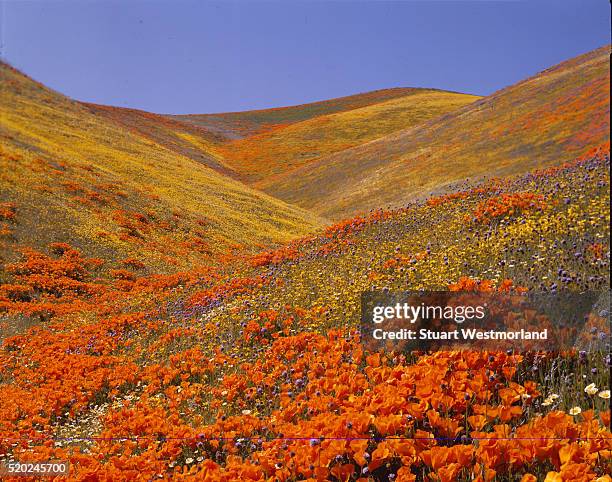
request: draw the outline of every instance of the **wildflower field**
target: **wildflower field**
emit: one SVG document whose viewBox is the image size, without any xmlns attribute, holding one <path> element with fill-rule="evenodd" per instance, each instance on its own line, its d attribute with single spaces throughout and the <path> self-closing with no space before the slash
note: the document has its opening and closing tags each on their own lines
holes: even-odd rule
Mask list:
<svg viewBox="0 0 612 482">
<path fill-rule="evenodd" d="M 52 242 L 68 242 L 92 256 L 116 262 L 133 257 L 142 258 L 150 272 L 170 272 L 215 260 L 233 246 L 254 250 L 310 233 L 321 224 L 321 219 L 317 216 L 237 182 L 210 149 L 216 136 L 158 115 L 135 111 L 96 107 L 69 99 L 41 85 L 4 63 L 0 63 L 1 94 L 0 113 L 2 121 L 0 159 L 1 202 L 18 203 L 15 223 L 9 225 L 2 219 L 1 253 L 3 262 L 13 261 L 21 246 L 44 249 Z"/>
<path fill-rule="evenodd" d="M 77 481 L 188 480 L 321 481 L 518 482 L 612 481 L 612 434 L 610 430 L 610 182 L 609 93 L 605 94 L 608 47 L 569 61 L 486 99 L 429 90 L 393 89 L 301 106 L 246 113 L 169 116 L 76 102 L 57 94 L 3 64 L 0 219 L 0 461 L 69 461 L 70 473 L 54 479 Z M 602 293 L 607 303 L 588 315 L 581 346 L 559 352 L 471 351 L 403 352 L 366 349 L 360 334 L 362 292 L 408 290 L 492 293 Z M 326 197 L 327 184 L 317 184 L 318 174 L 334 172 L 345 159 L 346 178 L 358 179 L 349 166 L 365 158 L 365 175 L 349 194 L 343 189 Z M 385 159 L 399 176 L 393 195 L 368 190 L 370 175 Z M 321 143 L 315 157 L 301 156 L 317 143 Z M 309 185 L 294 177 L 308 170 Z M 272 197 L 276 189 L 292 196 Z"/>
<path fill-rule="evenodd" d="M 609 138 L 610 72 L 610 47 L 606 46 L 561 63 L 527 79 L 440 116 L 360 145 L 316 158 L 298 168 L 277 174 L 257 183 L 258 187 L 279 198 L 332 219 L 346 218 L 355 212 L 398 205 L 408 190 L 413 196 L 424 196 L 467 179 L 512 175 L 557 164 L 562 160 L 569 160 Z"/>
<path fill-rule="evenodd" d="M 359 296 L 363 290 L 412 288 L 467 290 L 607 290 L 609 286 L 609 143 L 568 164 L 510 179 L 496 180 L 392 211 L 377 211 L 333 225 L 320 234 L 256 256 L 238 256 L 227 265 L 168 276 L 139 276 L 136 260 L 114 275 L 115 280 L 95 278 L 103 262 L 86 258 L 68 245 L 55 245 L 51 256 L 32 251 L 7 268 L 14 283 L 2 285 L 2 310 L 14 318 L 40 316 L 46 323 L 4 339 L 0 362 L 2 456 L 21 460 L 70 459 L 75 480 L 149 480 L 172 477 L 199 480 L 544 480 L 609 480 L 612 444 L 609 428 L 609 354 L 598 352 L 563 353 L 445 352 L 409 357 L 400 354 L 364 352 L 358 336 Z M 10 219 L 13 211 L 5 205 L 3 215 Z M 425 226 L 437 226 L 433 237 Z"/>
<path fill-rule="evenodd" d="M 415 89 L 401 97 L 360 108 L 315 117 L 301 122 L 278 126 L 263 133 L 228 142 L 222 148 L 224 158 L 229 159 L 246 180 L 252 182 L 261 181 L 267 185 L 274 184 L 276 173 L 286 173 L 315 161 L 327 155 L 347 149 L 409 127 L 423 123 L 464 106 L 478 99 L 478 96 L 421 89 Z"/>
</svg>

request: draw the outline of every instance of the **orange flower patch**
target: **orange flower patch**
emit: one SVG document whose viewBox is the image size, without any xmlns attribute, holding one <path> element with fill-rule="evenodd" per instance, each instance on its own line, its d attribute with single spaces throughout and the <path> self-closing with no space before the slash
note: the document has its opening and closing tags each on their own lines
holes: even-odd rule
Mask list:
<svg viewBox="0 0 612 482">
<path fill-rule="evenodd" d="M 493 220 L 509 216 L 514 216 L 526 211 L 544 209 L 548 204 L 544 201 L 544 197 L 540 194 L 528 192 L 520 193 L 507 193 L 487 199 L 479 203 L 474 211 L 473 216 L 478 222 L 487 223 Z"/>
</svg>

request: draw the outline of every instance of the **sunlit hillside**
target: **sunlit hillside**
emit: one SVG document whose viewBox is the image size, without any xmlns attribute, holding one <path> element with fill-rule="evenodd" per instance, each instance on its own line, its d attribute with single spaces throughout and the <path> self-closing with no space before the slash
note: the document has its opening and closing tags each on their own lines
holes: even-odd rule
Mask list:
<svg viewBox="0 0 612 482">
<path fill-rule="evenodd" d="M 610 46 L 606 46 L 553 67 L 537 75 L 442 117 L 363 145 L 324 157 L 273 180 L 265 189 L 269 193 L 328 217 L 339 218 L 353 213 L 389 205 L 398 205 L 428 192 L 445 190 L 450 184 L 469 178 L 474 179 L 487 176 L 501 176 L 559 163 L 581 153 L 590 146 L 609 139 L 609 60 Z"/>
<path fill-rule="evenodd" d="M 170 146 L 166 139 L 159 139 L 139 129 L 126 128 L 104 115 L 94 114 L 91 109 L 46 88 L 2 63 L 0 70 L 2 85 L 0 108 L 2 145 L 0 170 L 1 236 L 3 258 L 13 258 L 22 247 L 42 248 L 53 242 L 69 242 L 89 255 L 95 255 L 112 262 L 134 256 L 152 269 L 175 269 L 202 262 L 236 244 L 249 248 L 279 243 L 311 231 L 320 222 L 315 216 L 254 190 L 206 166 L 213 161 L 194 162 L 195 151 L 203 141 L 186 131 L 176 133 L 184 141 L 181 146 Z"/>
<path fill-rule="evenodd" d="M 228 139 L 237 139 L 265 132 L 278 127 L 285 126 L 317 117 L 359 108 L 411 94 L 419 90 L 411 88 L 391 88 L 299 105 L 241 112 L 236 112 L 213 114 L 178 115 L 170 117 L 196 124 Z"/>
<path fill-rule="evenodd" d="M 229 164 L 247 180 L 265 188 L 275 184 L 277 175 L 282 175 L 294 169 L 306 165 L 323 156 L 368 142 L 396 131 L 418 125 L 464 106 L 477 100 L 478 96 L 424 89 L 415 89 L 401 97 L 383 101 L 363 107 L 315 117 L 285 126 L 281 126 L 263 133 L 230 142 L 222 146 L 221 151 Z"/>
<path fill-rule="evenodd" d="M 2 63 L 0 200 L 0 467 L 5 461 L 69 461 L 68 481 L 190 480 L 195 481 L 470 482 L 611 481 L 610 385 L 609 320 L 610 222 L 609 63 L 607 47 L 562 64 L 486 98 L 430 90 L 395 89 L 289 108 L 207 116 L 163 116 L 139 111 L 79 103 L 50 90 Z M 510 345 L 486 350 L 405 351 L 363 343 L 361 295 L 406 289 L 527 295 L 596 294 L 582 325 L 565 327 L 580 338 L 565 352 L 521 351 Z M 507 321 L 534 320 L 540 325 L 548 321 L 532 310 L 511 311 Z M 369 213 L 329 219 L 372 208 Z M 285 201 L 254 189 L 259 186 Z"/>
<path fill-rule="evenodd" d="M 239 176 L 224 161 L 217 146 L 226 140 L 225 138 L 193 123 L 181 121 L 171 117 L 139 110 L 87 103 L 82 104 L 97 115 L 102 116 L 128 130 L 144 137 L 179 154 L 190 158 L 214 169 L 225 175 L 235 178 Z"/>
<path fill-rule="evenodd" d="M 600 350 L 559 353 L 472 350 L 405 353 L 387 350 L 371 351 L 359 340 L 360 296 L 363 291 L 416 289 L 514 293 L 609 290 L 610 183 L 609 143 L 570 163 L 501 181 L 464 185 L 460 191 L 391 211 L 380 210 L 340 222 L 317 234 L 245 259 L 224 279 L 195 273 L 183 279 L 142 277 L 123 283 L 118 296 L 113 285 L 98 289 L 63 297 L 75 309 L 87 305 L 87 316 L 55 316 L 51 322 L 4 340 L 0 353 L 0 460 L 69 460 L 71 481 L 118 481 L 149 480 L 395 482 L 462 482 L 609 481 L 612 441 L 609 404 L 610 354 Z M 67 256 L 59 260 L 27 258 L 11 266 L 15 283 L 0 287 L 0 309 L 10 313 L 37 310 L 41 267 L 47 271 Z M 610 339 L 605 303 L 588 316 L 585 342 Z M 129 311 L 124 300 L 140 300 Z M 71 253 L 75 266 L 84 261 Z M 60 280 L 51 273 L 48 283 Z"/>
</svg>

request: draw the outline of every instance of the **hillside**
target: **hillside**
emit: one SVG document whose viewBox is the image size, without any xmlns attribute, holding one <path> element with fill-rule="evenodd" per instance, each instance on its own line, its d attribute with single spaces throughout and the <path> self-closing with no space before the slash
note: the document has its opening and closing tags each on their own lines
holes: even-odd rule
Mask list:
<svg viewBox="0 0 612 482">
<path fill-rule="evenodd" d="M 389 205 L 398 205 L 432 191 L 443 191 L 453 184 L 469 178 L 474 179 L 489 176 L 503 176 L 557 163 L 574 157 L 590 146 L 609 139 L 609 45 L 555 66 L 537 75 L 441 117 L 362 145 L 320 158 L 300 168 L 258 184 L 266 192 L 330 218 L 341 218 L 353 213 Z"/>
<path fill-rule="evenodd" d="M 394 88 L 296 106 L 264 110 L 224 114 L 171 116 L 155 114 L 137 110 L 84 103 L 89 110 L 180 154 L 187 156 L 233 178 L 241 180 L 256 187 L 260 182 L 266 185 L 272 183 L 275 177 L 305 165 L 323 156 L 359 145 L 402 129 L 414 126 L 459 108 L 480 98 L 475 96 L 432 89 L 410 88 Z"/>
<path fill-rule="evenodd" d="M 229 140 L 242 138 L 259 134 L 278 127 L 285 126 L 320 116 L 359 108 L 400 97 L 415 92 L 414 88 L 391 88 L 299 105 L 241 112 L 234 112 L 215 114 L 194 114 L 169 116 L 169 117 L 195 124 Z"/>
<path fill-rule="evenodd" d="M 129 131 L 146 138 L 178 154 L 188 157 L 232 178 L 238 178 L 238 174 L 225 163 L 218 149 L 218 145 L 225 141 L 224 138 L 192 123 L 180 121 L 171 117 L 139 110 L 87 103 L 82 104 L 97 116 L 105 117 L 112 122 L 117 124 Z"/>
<path fill-rule="evenodd" d="M 108 116 L 116 117 L 112 110 L 88 107 L 52 91 L 26 77 L 6 64 L 1 64 L 2 86 L 0 108 L 2 145 L 0 170 L 2 257 L 11 260 L 22 247 L 42 249 L 52 242 L 67 242 L 83 250 L 85 254 L 112 261 L 135 257 L 154 270 L 172 270 L 204 262 L 213 254 L 218 254 L 237 244 L 250 248 L 273 245 L 309 232 L 319 224 L 319 219 L 300 209 L 256 191 L 213 170 L 211 157 L 202 162 L 194 162 L 197 147 L 187 149 L 185 144 L 171 146 L 167 138 L 159 140 L 148 127 L 126 129 Z M 193 141 L 185 129 L 178 133 L 187 142 L 197 146 L 200 141 Z"/>
<path fill-rule="evenodd" d="M 0 452 L 18 460 L 70 460 L 70 480 L 322 480 L 353 482 L 487 481 L 586 480 L 608 481 L 610 459 L 609 354 L 604 350 L 559 353 L 475 350 L 404 353 L 382 349 L 372 352 L 359 340 L 360 294 L 367 290 L 451 290 L 513 293 L 599 290 L 607 302 L 589 315 L 585 343 L 609 339 L 609 305 L 610 168 L 609 143 L 570 163 L 501 181 L 465 186 L 463 190 L 391 211 L 378 210 L 367 216 L 351 218 L 277 250 L 250 257 L 224 280 L 195 275 L 183 280 L 141 278 L 123 285 L 120 297 L 100 289 L 65 300 L 69 304 L 88 303 L 88 317 L 62 318 L 5 340 L 0 352 Z M 15 265 L 15 283 L 0 290 L 0 310 L 33 312 L 36 308 L 39 276 L 29 263 Z M 114 302 L 134 298 L 146 301 L 130 311 Z"/>
<path fill-rule="evenodd" d="M 271 129 L 263 133 L 228 142 L 220 147 L 223 156 L 235 171 L 239 172 L 247 182 L 265 186 L 274 184 L 276 175 L 280 175 L 313 162 L 324 156 L 365 143 L 388 134 L 423 123 L 464 106 L 477 100 L 477 96 L 424 89 L 414 89 L 404 95 L 390 100 L 383 100 L 371 105 L 313 117 L 309 119 Z"/>
<path fill-rule="evenodd" d="M 343 156 L 366 152 L 378 159 L 392 202 L 397 191 L 387 167 L 403 187 L 410 175 L 423 175 L 422 189 L 436 188 L 468 170 L 476 178 L 483 168 L 470 152 L 499 175 L 529 165 L 555 166 L 482 182 L 460 180 L 443 194 L 349 218 L 332 225 L 221 174 L 226 162 L 216 157 L 226 142 L 206 129 L 138 111 L 83 105 L 50 91 L 3 64 L 0 229 L 3 271 L 0 275 L 0 460 L 69 460 L 71 481 L 192 480 L 322 480 L 354 482 L 597 480 L 610 482 L 610 354 L 602 348 L 609 340 L 610 145 L 601 129 L 610 98 L 603 94 L 601 52 L 562 65 L 514 87 L 413 128 L 322 159 L 345 160 L 346 177 L 360 171 L 371 180 L 375 167 Z M 370 347 L 361 336 L 361 294 L 373 290 L 385 292 L 408 289 L 515 294 L 604 293 L 585 321 L 576 349 L 563 352 L 520 352 L 514 349 L 413 352 Z M 383 112 L 416 117 L 424 102 L 409 103 L 424 92 L 325 116 L 356 129 L 363 114 L 369 130 L 390 128 Z M 438 163 L 406 164 L 402 153 L 416 140 L 427 140 Z M 331 181 L 346 189 L 357 206 L 365 192 L 341 179 L 315 179 L 334 201 Z M 317 132 L 314 117 L 284 128 L 302 143 L 306 126 Z M 509 313 L 511 320 L 546 321 L 529 310 Z M 336 149 L 341 128 L 319 148 Z M 539 157 L 523 160 L 526 139 Z M 368 203 L 386 199 L 384 193 L 373 191 Z M 504 133 L 490 131 L 499 119 Z M 527 111 L 529 122 L 516 115 Z"/>
</svg>

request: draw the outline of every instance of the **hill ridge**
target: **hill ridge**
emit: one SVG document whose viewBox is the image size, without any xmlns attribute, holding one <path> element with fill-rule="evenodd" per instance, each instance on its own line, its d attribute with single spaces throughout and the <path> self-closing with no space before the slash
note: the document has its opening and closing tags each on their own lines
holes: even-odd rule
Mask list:
<svg viewBox="0 0 612 482">
<path fill-rule="evenodd" d="M 2 79 L 2 100 L 0 104 L 2 149 L 1 154 L 0 203 L 11 207 L 13 214 L 0 239 L 2 263 L 15 258 L 23 247 L 46 249 L 51 242 L 71 242 L 88 256 L 99 256 L 113 261 L 133 257 L 141 259 L 154 271 L 170 271 L 202 263 L 236 245 L 252 250 L 275 245 L 311 232 L 323 222 L 322 218 L 241 183 L 185 156 L 94 113 L 84 105 L 45 87 L 4 62 L 0 67 Z"/>
<path fill-rule="evenodd" d="M 283 176 L 288 171 L 313 162 L 320 158 L 338 151 L 361 145 L 407 127 L 421 124 L 427 121 L 471 103 L 478 98 L 467 94 L 455 94 L 436 90 L 422 89 L 396 98 L 383 100 L 369 105 L 321 115 L 287 125 L 281 125 L 264 132 L 241 139 L 230 141 L 222 145 L 221 149 L 228 163 L 243 174 L 245 181 L 258 187 L 260 182 L 264 185 L 270 182 L 278 175 Z"/>
<path fill-rule="evenodd" d="M 399 97 L 424 90 L 432 90 L 445 92 L 441 90 L 416 87 L 392 87 L 385 89 L 381 89 L 307 103 L 263 109 L 206 114 L 190 114 L 168 115 L 171 117 L 198 124 L 211 129 L 227 129 L 226 135 L 228 139 L 239 139 L 253 134 L 265 132 L 273 126 L 289 124 L 305 120 L 321 115 L 371 105 L 383 99 L 389 99 Z M 285 112 L 288 116 L 282 116 Z M 281 114 L 280 117 L 273 114 Z"/>
<path fill-rule="evenodd" d="M 312 163 L 257 185 L 265 191 L 323 215 L 336 219 L 385 205 L 398 205 L 410 199 L 437 189 L 448 182 L 456 182 L 463 178 L 484 175 L 504 175 L 562 162 L 579 154 L 590 146 L 609 139 L 609 46 L 605 46 L 561 63 L 438 118 L 357 146 L 321 158 Z M 395 196 L 385 191 L 385 184 L 404 187 Z M 437 183 L 418 182 L 437 176 Z M 470 164 L 470 159 L 479 159 L 479 165 Z"/>
</svg>

